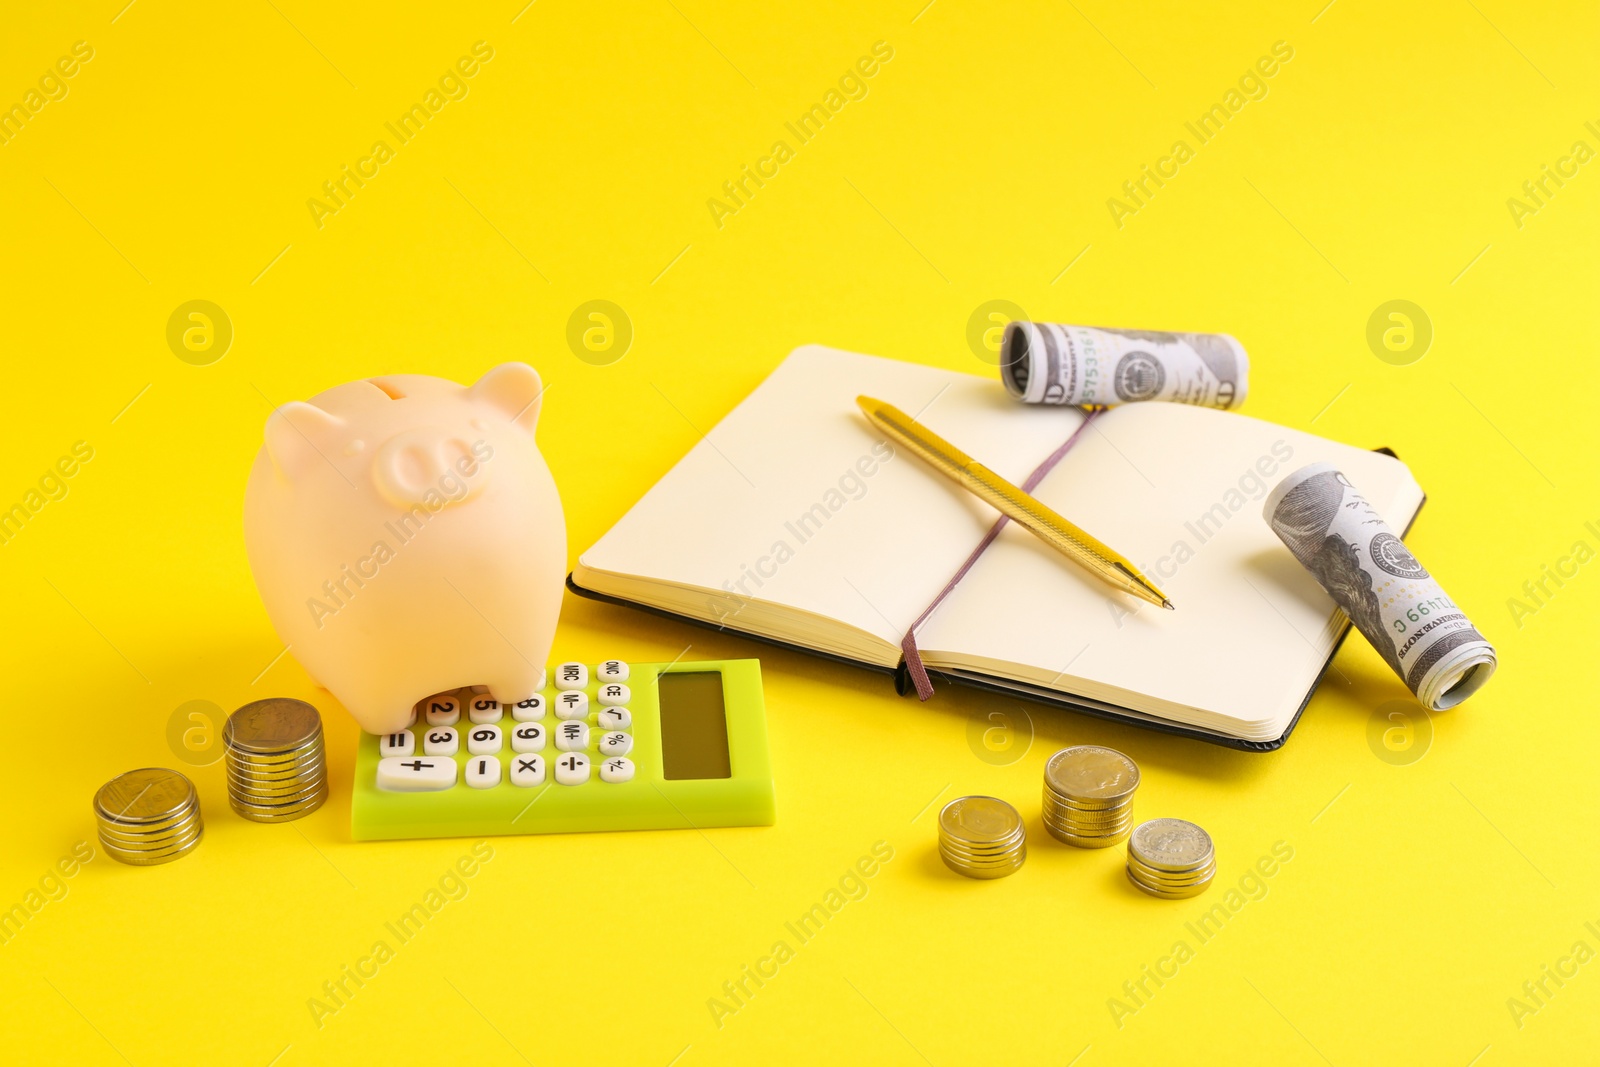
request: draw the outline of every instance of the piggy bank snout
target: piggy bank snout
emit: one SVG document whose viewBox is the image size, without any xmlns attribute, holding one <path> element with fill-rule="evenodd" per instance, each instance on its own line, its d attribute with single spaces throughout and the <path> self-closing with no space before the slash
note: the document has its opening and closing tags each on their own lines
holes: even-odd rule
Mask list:
<svg viewBox="0 0 1600 1067">
<path fill-rule="evenodd" d="M 435 506 L 462 503 L 479 494 L 488 482 L 488 471 L 465 436 L 450 430 L 438 428 L 418 428 L 401 433 L 385 443 L 374 456 L 373 475 L 378 492 L 392 504 L 407 509 L 419 504 L 430 503 Z"/>
</svg>

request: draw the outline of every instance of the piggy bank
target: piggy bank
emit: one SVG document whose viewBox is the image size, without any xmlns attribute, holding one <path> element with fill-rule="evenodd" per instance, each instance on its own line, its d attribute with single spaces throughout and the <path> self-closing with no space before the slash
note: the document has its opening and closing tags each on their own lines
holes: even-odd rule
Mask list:
<svg viewBox="0 0 1600 1067">
<path fill-rule="evenodd" d="M 511 362 L 494 368 L 469 388 L 435 376 L 401 375 L 351 382 L 275 410 L 266 422 L 265 443 L 249 475 L 244 508 L 246 550 L 256 583 L 276 632 L 318 685 L 328 689 L 368 732 L 385 733 L 406 728 L 414 704 L 434 693 L 481 684 L 499 701 L 517 701 L 538 691 L 558 619 L 566 560 L 564 517 L 554 480 L 534 441 L 542 383 L 529 365 Z"/>
</svg>

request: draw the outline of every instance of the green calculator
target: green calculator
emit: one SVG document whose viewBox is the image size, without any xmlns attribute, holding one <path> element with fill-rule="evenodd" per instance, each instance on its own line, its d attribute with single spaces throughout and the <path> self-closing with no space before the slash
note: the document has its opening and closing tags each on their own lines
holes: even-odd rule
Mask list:
<svg viewBox="0 0 1600 1067">
<path fill-rule="evenodd" d="M 352 836 L 359 840 L 765 825 L 775 822 L 775 798 L 768 748 L 759 660 L 743 659 L 662 664 L 565 662 L 545 670 L 537 692 L 511 704 L 472 689 L 440 694 L 418 703 L 408 729 L 387 735 L 362 734 L 358 749 L 351 805 Z"/>
</svg>

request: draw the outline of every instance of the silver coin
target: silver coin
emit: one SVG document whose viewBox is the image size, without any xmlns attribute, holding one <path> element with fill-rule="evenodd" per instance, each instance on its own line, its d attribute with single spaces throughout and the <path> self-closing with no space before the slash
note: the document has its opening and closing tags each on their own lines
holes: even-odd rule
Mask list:
<svg viewBox="0 0 1600 1067">
<path fill-rule="evenodd" d="M 953 840 L 972 845 L 991 844 L 1009 839 L 1022 829 L 1022 819 L 1013 806 L 999 799 L 986 796 L 968 796 L 954 799 L 943 807 L 939 815 L 939 827 L 941 834 Z"/>
<path fill-rule="evenodd" d="M 130 839 L 108 834 L 102 830 L 98 835 L 103 845 L 129 852 L 142 852 L 155 851 L 180 845 L 193 839 L 203 833 L 203 824 L 197 822 L 175 833 L 146 839 Z"/>
<path fill-rule="evenodd" d="M 123 773 L 101 787 L 94 798 L 94 808 L 99 817 L 125 823 L 146 823 L 159 822 L 179 813 L 196 802 L 196 793 L 190 780 L 179 772 L 163 768 L 144 768 Z"/>
<path fill-rule="evenodd" d="M 294 805 L 276 806 L 260 806 L 233 802 L 231 806 L 236 814 L 252 821 L 263 822 L 286 821 L 311 813 L 321 807 L 326 801 L 326 796 L 316 796 Z"/>
<path fill-rule="evenodd" d="M 199 805 L 192 803 L 159 820 L 132 821 L 111 819 L 97 815 L 97 825 L 137 837 L 157 835 L 167 832 L 174 827 L 199 817 Z"/>
<path fill-rule="evenodd" d="M 1213 843 L 1207 832 L 1194 823 L 1174 818 L 1159 818 L 1144 822 L 1135 828 L 1129 840 L 1130 855 L 1135 856 L 1150 867 L 1163 870 L 1182 870 L 1194 867 L 1214 855 Z"/>
<path fill-rule="evenodd" d="M 993 879 L 1007 876 L 1021 867 L 1025 861 L 1025 850 L 1019 850 L 1012 861 L 999 865 L 983 867 L 976 867 L 964 864 L 941 851 L 941 856 L 947 867 L 961 875 L 978 879 Z"/>
<path fill-rule="evenodd" d="M 297 750 L 322 734 L 321 718 L 316 708 L 306 702 L 290 698 L 268 698 L 244 705 L 229 717 L 223 731 L 225 745 L 252 753 L 267 754 Z"/>
<path fill-rule="evenodd" d="M 1170 872 L 1160 871 L 1142 864 L 1130 857 L 1128 861 L 1128 867 L 1131 874 L 1143 883 L 1158 887 L 1173 888 L 1211 880 L 1215 876 L 1216 868 L 1214 861 L 1200 866 L 1191 871 L 1181 872 Z"/>
<path fill-rule="evenodd" d="M 1108 836 L 1096 837 L 1071 834 L 1051 829 L 1052 836 L 1064 843 L 1077 847 L 1086 848 L 1105 848 L 1117 845 L 1124 839 L 1124 835 L 1120 833 Z"/>
<path fill-rule="evenodd" d="M 1086 813 L 1044 805 L 1042 809 L 1042 816 L 1050 821 L 1065 824 L 1088 826 L 1100 826 L 1118 824 L 1132 824 L 1132 811 L 1126 809 L 1103 813 Z"/>
<path fill-rule="evenodd" d="M 941 848 L 953 854 L 979 860 L 983 860 L 1007 856 L 1025 844 L 1025 835 L 1016 835 L 999 844 L 983 847 L 972 847 L 947 839 L 942 839 L 939 843 Z"/>
<path fill-rule="evenodd" d="M 181 857 L 196 848 L 202 839 L 202 835 L 197 835 L 181 843 L 164 849 L 145 851 L 131 851 L 106 845 L 102 842 L 104 852 L 112 858 L 129 865 L 158 865 Z"/>
<path fill-rule="evenodd" d="M 310 745 L 290 757 L 274 758 L 248 757 L 234 748 L 226 751 L 227 765 L 264 774 L 277 773 L 277 771 L 289 771 L 311 763 L 322 763 L 324 755 L 322 744 Z"/>
<path fill-rule="evenodd" d="M 1148 885 L 1140 881 L 1130 871 L 1128 875 L 1129 882 L 1143 892 L 1152 896 L 1168 899 L 1182 899 L 1195 896 L 1204 891 L 1211 883 L 1210 879 L 1191 885 L 1170 889 Z"/>
<path fill-rule="evenodd" d="M 136 842 L 158 840 L 182 832 L 191 826 L 201 823 L 200 810 L 196 807 L 182 816 L 155 826 L 147 826 L 118 823 L 100 819 L 97 828 L 99 833 L 121 840 Z"/>
<path fill-rule="evenodd" d="M 271 789 L 247 789 L 230 786 L 229 797 L 251 803 L 269 804 L 288 803 L 300 798 L 327 791 L 328 787 L 326 780 L 291 786 L 276 787 Z"/>
<path fill-rule="evenodd" d="M 318 762 L 294 772 L 283 772 L 261 773 L 233 767 L 227 767 L 226 774 L 230 782 L 236 782 L 242 785 L 259 784 L 265 786 L 271 786 L 318 780 L 326 777 L 327 770 L 326 764 Z"/>
<path fill-rule="evenodd" d="M 292 821 L 313 812 L 322 806 L 326 800 L 325 793 L 306 802 L 283 809 L 258 807 L 239 803 L 235 801 L 230 802 L 235 812 L 243 818 L 260 823 L 268 823 Z"/>
<path fill-rule="evenodd" d="M 1086 802 L 1116 802 L 1131 796 L 1139 785 L 1140 775 L 1136 764 L 1122 752 L 1101 746 L 1086 745 L 1066 748 L 1051 756 L 1045 767 L 1045 782 L 1051 790 L 1061 796 Z"/>
<path fill-rule="evenodd" d="M 101 846 L 105 851 L 123 856 L 148 857 L 163 855 L 182 850 L 193 845 L 203 836 L 203 828 L 196 828 L 192 831 L 171 840 L 145 846 L 131 846 L 118 842 L 100 839 Z"/>
</svg>

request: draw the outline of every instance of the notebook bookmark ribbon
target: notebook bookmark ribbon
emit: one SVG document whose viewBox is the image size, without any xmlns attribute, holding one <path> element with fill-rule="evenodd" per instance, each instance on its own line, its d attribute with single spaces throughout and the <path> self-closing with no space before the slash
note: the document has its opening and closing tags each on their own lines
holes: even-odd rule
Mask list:
<svg viewBox="0 0 1600 1067">
<path fill-rule="evenodd" d="M 926 701 L 932 697 L 934 690 L 916 643 L 916 631 L 935 611 L 967 574 L 985 551 L 1010 521 L 1008 516 L 1002 515 L 991 527 L 969 556 L 925 610 L 921 613 L 906 632 L 901 643 L 904 664 L 908 671 L 921 701 Z M 1085 418 L 1064 443 L 1034 469 L 1020 487 L 1030 494 L 1072 448 L 1094 420 L 1107 409 L 1095 408 L 1087 412 Z"/>
</svg>

